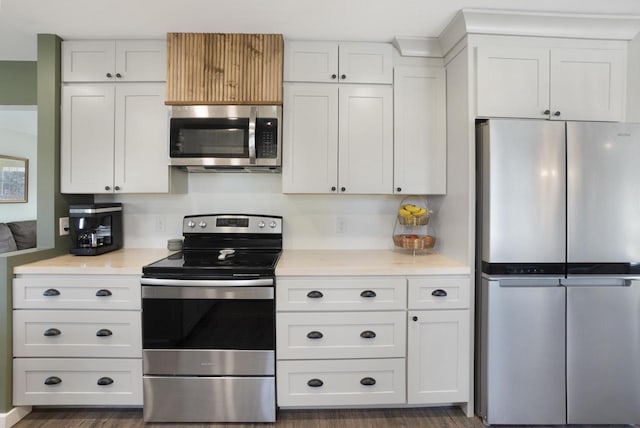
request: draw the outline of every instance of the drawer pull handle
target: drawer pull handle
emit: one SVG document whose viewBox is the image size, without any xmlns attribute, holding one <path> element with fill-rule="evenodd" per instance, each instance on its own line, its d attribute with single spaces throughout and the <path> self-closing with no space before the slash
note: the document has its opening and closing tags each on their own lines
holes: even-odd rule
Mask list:
<svg viewBox="0 0 640 428">
<path fill-rule="evenodd" d="M 377 296 L 375 292 L 376 291 L 369 290 L 365 290 L 361 292 L 360 296 L 366 298 L 372 298 Z"/>
<path fill-rule="evenodd" d="M 307 338 L 312 339 L 319 339 L 323 338 L 323 334 L 321 332 L 317 331 L 312 331 L 307 334 Z"/>
<path fill-rule="evenodd" d="M 372 386 L 376 384 L 376 380 L 374 378 L 370 377 L 365 377 L 360 380 L 360 383 L 365 386 Z"/>
<path fill-rule="evenodd" d="M 96 332 L 96 336 L 101 337 L 105 337 L 110 336 L 113 334 L 111 330 L 107 329 L 101 329 Z"/>
<path fill-rule="evenodd" d="M 439 289 L 435 289 L 431 294 L 436 297 L 445 297 L 447 296 L 447 292 L 445 290 Z"/>
<path fill-rule="evenodd" d="M 314 379 L 310 379 L 307 383 L 308 386 L 316 388 L 317 387 L 322 387 L 323 385 L 323 381 L 319 379 L 315 378 Z"/>
<path fill-rule="evenodd" d="M 61 293 L 56 289 L 48 289 L 43 292 L 43 296 L 49 297 L 54 296 L 59 296 Z"/>
<path fill-rule="evenodd" d="M 107 297 L 112 295 L 112 293 L 110 290 L 106 289 L 101 289 L 96 292 L 96 296 L 99 297 Z"/>
<path fill-rule="evenodd" d="M 109 385 L 114 383 L 114 381 L 112 378 L 108 377 L 101 377 L 97 382 L 98 385 L 103 386 Z"/>
<path fill-rule="evenodd" d="M 56 385 L 61 383 L 62 381 L 59 377 L 53 376 L 52 376 L 45 379 L 44 384 L 47 385 Z"/>
<path fill-rule="evenodd" d="M 61 332 L 59 329 L 55 328 L 50 328 L 46 330 L 45 329 L 44 336 L 50 337 L 53 336 L 57 336 L 61 334 Z"/>
<path fill-rule="evenodd" d="M 321 298 L 323 297 L 323 293 L 317 290 L 314 290 L 307 293 L 307 297 L 310 298 Z"/>
<path fill-rule="evenodd" d="M 376 333 L 373 331 L 368 330 L 360 333 L 360 337 L 363 338 L 368 339 L 372 339 L 376 337 Z"/>
</svg>

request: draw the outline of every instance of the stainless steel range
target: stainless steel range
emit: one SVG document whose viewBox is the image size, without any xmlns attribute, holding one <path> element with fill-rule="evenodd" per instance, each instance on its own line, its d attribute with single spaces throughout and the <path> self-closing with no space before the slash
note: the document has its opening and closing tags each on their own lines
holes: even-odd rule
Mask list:
<svg viewBox="0 0 640 428">
<path fill-rule="evenodd" d="M 275 216 L 247 215 L 217 215 L 187 215 L 183 222 L 183 251 L 143 267 L 142 281 L 143 366 L 144 374 L 144 420 L 148 422 L 274 422 L 276 415 L 275 390 L 275 307 L 274 303 L 275 267 L 282 250 L 282 218 Z"/>
</svg>

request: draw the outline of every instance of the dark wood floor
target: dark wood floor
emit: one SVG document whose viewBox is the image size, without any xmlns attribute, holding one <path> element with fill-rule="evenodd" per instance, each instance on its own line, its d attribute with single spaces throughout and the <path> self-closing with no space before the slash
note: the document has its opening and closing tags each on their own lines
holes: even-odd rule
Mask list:
<svg viewBox="0 0 640 428">
<path fill-rule="evenodd" d="M 142 411 L 138 409 L 36 409 L 25 418 L 15 425 L 14 428 L 185 428 L 264 428 L 273 426 L 285 428 L 404 428 L 483 428 L 482 422 L 477 418 L 467 418 L 458 407 L 439 408 L 359 410 L 280 410 L 276 424 L 171 424 L 167 423 L 157 424 L 145 424 L 142 419 Z"/>
</svg>

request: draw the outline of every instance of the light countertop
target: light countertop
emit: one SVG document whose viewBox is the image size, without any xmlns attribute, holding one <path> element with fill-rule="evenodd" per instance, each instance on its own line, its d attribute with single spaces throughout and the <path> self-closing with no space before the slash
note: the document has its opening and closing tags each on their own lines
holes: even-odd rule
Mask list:
<svg viewBox="0 0 640 428">
<path fill-rule="evenodd" d="M 470 266 L 455 261 L 438 254 L 417 254 L 388 250 L 284 250 L 276 268 L 276 276 L 334 275 L 432 275 L 471 274 Z M 15 267 L 14 274 L 99 274 L 141 275 L 143 266 L 165 257 L 174 252 L 164 249 L 130 249 L 126 248 L 96 256 L 79 256 L 68 254 Z"/>
<path fill-rule="evenodd" d="M 410 253 L 390 250 L 284 250 L 276 269 L 276 276 L 336 275 L 436 275 L 471 274 L 470 266 L 455 261 L 438 254 L 416 254 L 415 256 Z"/>
<path fill-rule="evenodd" d="M 80 256 L 68 254 L 15 267 L 14 274 L 100 274 L 141 275 L 143 266 L 167 256 L 173 252 L 166 249 L 130 249 L 126 248 L 96 256 Z"/>
</svg>

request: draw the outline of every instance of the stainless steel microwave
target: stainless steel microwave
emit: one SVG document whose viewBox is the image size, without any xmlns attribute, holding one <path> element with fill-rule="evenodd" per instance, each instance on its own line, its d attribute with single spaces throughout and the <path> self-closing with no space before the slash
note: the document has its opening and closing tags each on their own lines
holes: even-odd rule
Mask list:
<svg viewBox="0 0 640 428">
<path fill-rule="evenodd" d="M 279 171 L 281 166 L 281 124 L 282 110 L 281 106 L 271 106 L 227 105 L 223 106 L 209 105 L 199 105 L 195 106 L 172 106 L 170 120 L 170 166 L 186 167 L 189 171 L 200 172 L 223 170 L 252 170 Z"/>
</svg>

